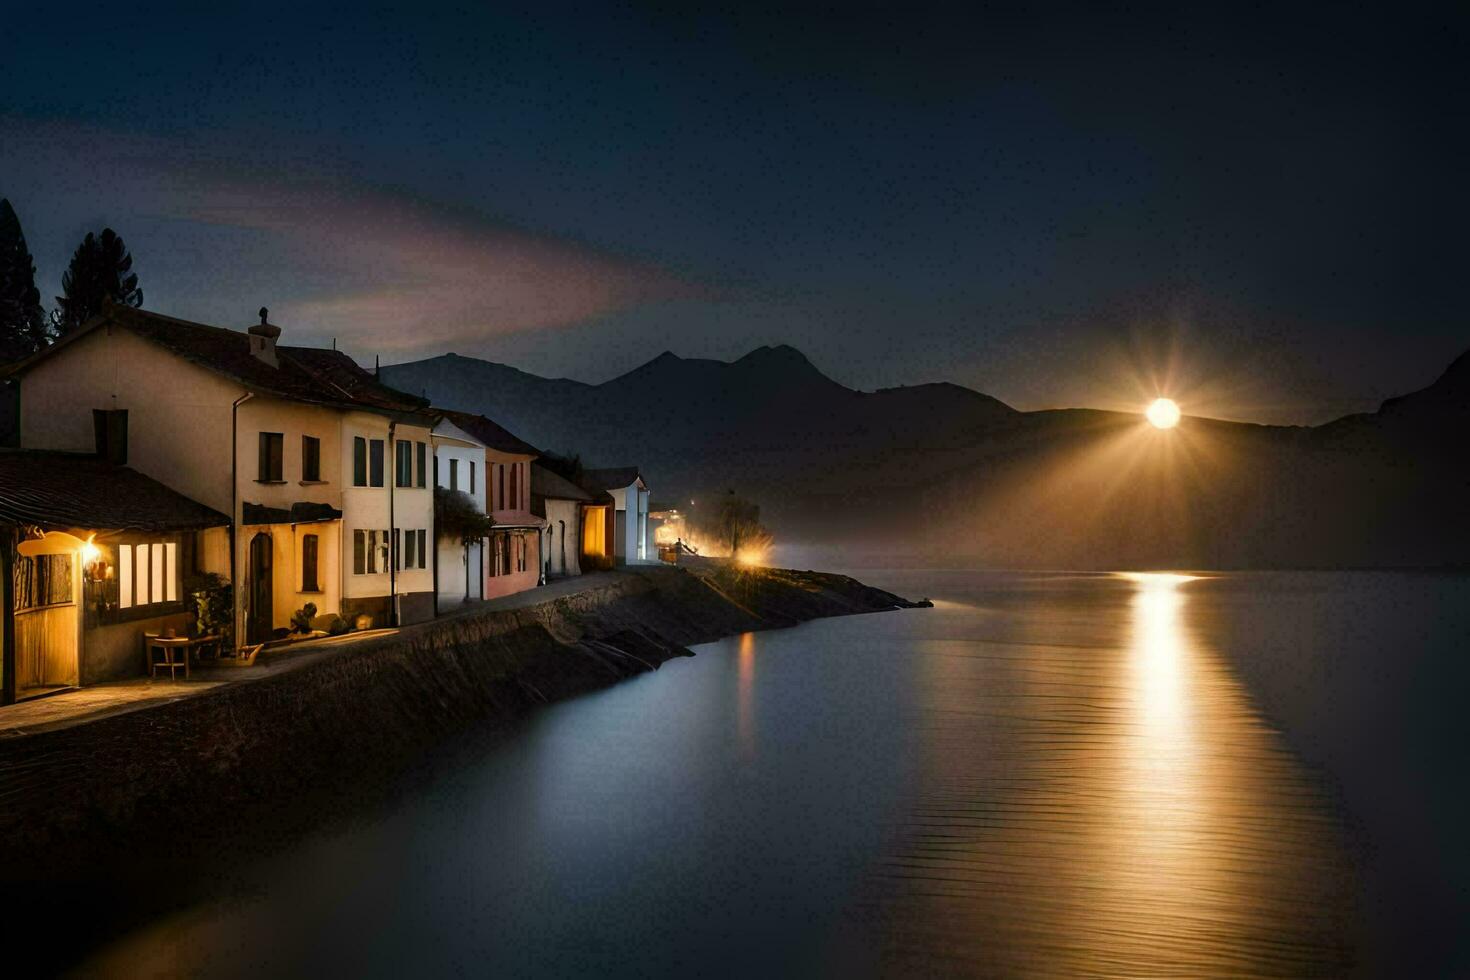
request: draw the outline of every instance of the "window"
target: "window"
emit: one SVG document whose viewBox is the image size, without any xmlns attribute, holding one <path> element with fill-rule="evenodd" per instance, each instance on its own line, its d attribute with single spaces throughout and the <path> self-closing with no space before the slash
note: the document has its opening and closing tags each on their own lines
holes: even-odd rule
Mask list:
<svg viewBox="0 0 1470 980">
<path fill-rule="evenodd" d="M 128 608 L 166 602 L 178 602 L 177 544 L 172 541 L 118 546 L 119 608 Z"/>
<path fill-rule="evenodd" d="M 302 551 L 302 580 L 301 591 L 306 592 L 320 592 L 318 581 L 318 534 L 307 534 L 303 536 Z"/>
<path fill-rule="evenodd" d="M 416 442 L 416 471 L 417 477 L 416 482 L 416 486 L 420 488 L 426 488 L 427 448 L 427 444 L 423 442 Z"/>
<path fill-rule="evenodd" d="M 283 482 L 283 433 L 261 432 L 259 435 L 258 482 Z"/>
<path fill-rule="evenodd" d="M 354 437 L 353 458 L 353 485 L 359 487 L 367 487 L 367 440 L 362 437 Z"/>
<path fill-rule="evenodd" d="M 392 528 L 392 542 L 391 557 L 394 570 L 401 570 L 402 566 L 402 555 L 400 533 L 400 529 Z"/>
<path fill-rule="evenodd" d="M 458 466 L 459 460 L 452 458 L 449 462 L 449 489 L 452 491 L 458 491 Z"/>
<path fill-rule="evenodd" d="M 381 571 L 388 571 L 389 532 L 380 530 L 355 530 L 354 537 L 353 574 L 377 574 Z"/>
<path fill-rule="evenodd" d="M 396 465 L 395 482 L 398 487 L 411 487 L 413 483 L 413 443 L 405 441 L 396 441 L 395 446 L 395 459 Z"/>
<path fill-rule="evenodd" d="M 125 465 L 127 461 L 128 410 L 111 410 L 93 409 L 95 448 L 98 456 L 116 465 Z"/>
<path fill-rule="evenodd" d="M 527 536 L 524 534 L 518 534 L 515 539 L 516 549 L 516 571 L 523 572 L 527 570 L 528 547 Z"/>
<path fill-rule="evenodd" d="M 424 569 L 428 566 L 426 557 L 427 553 L 427 529 L 418 529 L 416 533 L 418 550 L 418 569 Z"/>
<path fill-rule="evenodd" d="M 405 534 L 405 538 L 404 567 L 411 568 L 416 568 L 417 536 L 413 530 L 408 530 Z"/>
<path fill-rule="evenodd" d="M 476 491 L 476 463 L 473 461 L 469 461 L 469 493 L 473 495 Z"/>
<path fill-rule="evenodd" d="M 511 471 L 511 479 L 510 483 L 511 491 L 511 498 L 510 509 L 520 509 L 519 484 L 519 478 L 520 464 L 513 464 Z"/>
<path fill-rule="evenodd" d="M 506 497 L 505 464 L 498 464 L 497 467 L 499 479 L 498 494 L 497 499 L 498 501 L 496 509 L 508 509 L 506 503 Z"/>
<path fill-rule="evenodd" d="M 302 436 L 302 480 L 309 482 L 320 482 L 320 439 L 316 437 Z"/>
<path fill-rule="evenodd" d="M 372 487 L 384 487 L 384 440 L 372 439 L 369 446 L 369 482 Z"/>
</svg>

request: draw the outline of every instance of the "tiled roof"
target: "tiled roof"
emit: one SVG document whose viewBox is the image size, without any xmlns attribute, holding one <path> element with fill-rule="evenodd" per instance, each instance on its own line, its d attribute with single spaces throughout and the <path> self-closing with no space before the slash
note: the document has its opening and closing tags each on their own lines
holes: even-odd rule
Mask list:
<svg viewBox="0 0 1470 980">
<path fill-rule="evenodd" d="M 104 312 L 77 331 L 14 368 L 15 373 L 24 373 L 32 365 L 55 354 L 80 337 L 111 322 L 199 366 L 224 375 L 249 388 L 293 400 L 399 416 L 420 416 L 428 405 L 427 400 L 385 386 L 340 351 L 277 345 L 277 368 L 251 354 L 247 332 L 201 324 L 111 303 Z"/>
<path fill-rule="evenodd" d="M 610 468 L 587 470 L 583 472 L 580 482 L 586 489 L 599 492 L 628 487 L 641 477 L 637 467 Z"/>
<path fill-rule="evenodd" d="M 115 466 L 94 455 L 30 450 L 0 450 L 0 523 L 32 524 L 50 528 L 70 528 L 148 531 L 178 531 L 228 525 L 229 517 L 193 500 L 130 468 Z"/>
<path fill-rule="evenodd" d="M 452 423 L 487 447 L 506 453 L 534 456 L 542 455 L 540 450 L 522 440 L 498 424 L 481 415 L 437 408 L 434 412 Z"/>
<path fill-rule="evenodd" d="M 592 500 L 591 495 L 579 486 L 540 464 L 534 463 L 531 466 L 531 492 L 533 499 L 537 497 L 574 500 Z"/>
</svg>

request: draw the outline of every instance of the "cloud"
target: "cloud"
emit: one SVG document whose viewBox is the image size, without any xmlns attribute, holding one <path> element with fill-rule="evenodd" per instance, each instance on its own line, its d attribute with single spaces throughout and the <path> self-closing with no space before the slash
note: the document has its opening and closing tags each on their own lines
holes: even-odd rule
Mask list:
<svg viewBox="0 0 1470 980">
<path fill-rule="evenodd" d="M 122 230 L 139 264 L 150 309 L 222 323 L 240 323 L 251 308 L 269 298 L 273 318 L 299 339 L 344 338 L 350 347 L 398 356 L 477 346 L 490 336 L 586 323 L 648 303 L 700 295 L 705 290 L 658 266 L 563 236 L 537 232 L 476 211 L 451 207 L 328 172 L 319 162 L 261 160 L 257 149 L 237 153 L 203 139 L 126 135 L 70 124 L 44 124 L 0 116 L 0 163 L 26 199 L 20 206 L 29 233 L 44 217 L 61 222 L 64 236 L 105 221 Z M 49 265 L 63 264 L 73 244 L 51 249 Z"/>
</svg>

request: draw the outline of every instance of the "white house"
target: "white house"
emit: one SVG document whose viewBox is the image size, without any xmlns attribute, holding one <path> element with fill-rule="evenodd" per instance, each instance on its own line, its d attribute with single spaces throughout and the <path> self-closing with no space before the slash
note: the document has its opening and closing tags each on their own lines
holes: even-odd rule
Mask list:
<svg viewBox="0 0 1470 980">
<path fill-rule="evenodd" d="M 442 415 L 434 428 L 433 439 L 437 488 L 465 494 L 479 514 L 486 514 L 485 471 L 485 446 L 474 436 L 459 426 L 448 415 Z M 458 536 L 441 535 L 437 543 L 437 585 L 440 610 L 484 597 L 484 543 L 482 539 L 467 544 Z"/>
<path fill-rule="evenodd" d="M 650 560 L 653 556 L 648 537 L 649 490 L 636 467 L 585 470 L 580 481 L 584 488 L 596 495 L 605 494 L 611 500 L 610 519 L 611 554 L 615 564 Z"/>
</svg>

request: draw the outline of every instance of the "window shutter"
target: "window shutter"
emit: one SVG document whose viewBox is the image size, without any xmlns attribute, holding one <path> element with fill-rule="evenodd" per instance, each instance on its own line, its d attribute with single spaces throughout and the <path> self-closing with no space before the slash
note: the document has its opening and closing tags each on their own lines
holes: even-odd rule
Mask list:
<svg viewBox="0 0 1470 980">
<path fill-rule="evenodd" d="M 367 450 L 366 439 L 362 437 L 354 437 L 353 464 L 353 485 L 360 487 L 367 485 Z"/>
<path fill-rule="evenodd" d="M 384 487 L 384 440 L 375 439 L 370 441 L 370 485 L 374 487 Z"/>
</svg>

